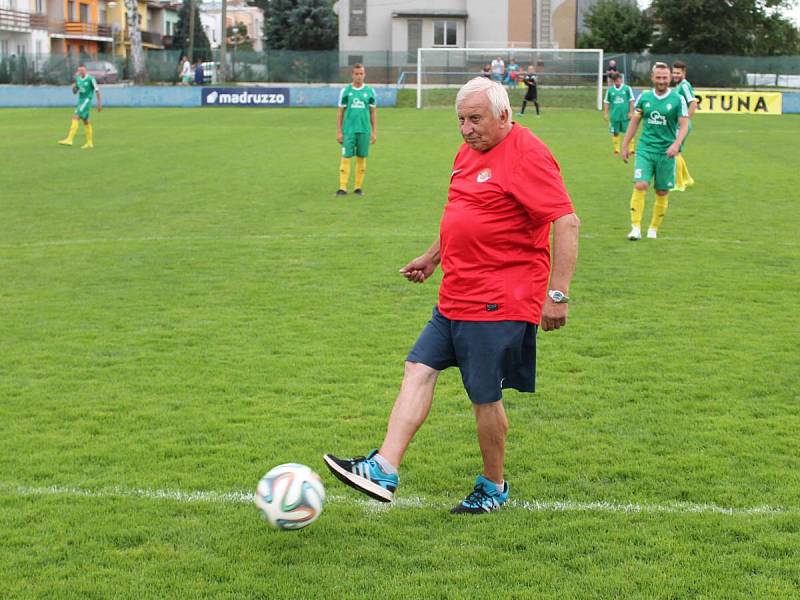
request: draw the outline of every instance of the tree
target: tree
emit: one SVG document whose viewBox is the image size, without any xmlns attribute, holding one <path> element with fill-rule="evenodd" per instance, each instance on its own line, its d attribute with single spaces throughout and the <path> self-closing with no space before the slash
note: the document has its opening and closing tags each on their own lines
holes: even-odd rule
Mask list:
<svg viewBox="0 0 800 600">
<path fill-rule="evenodd" d="M 256 4 L 263 9 L 265 18 L 264 33 L 267 48 L 274 49 L 305 50 L 327 50 L 336 49 L 338 45 L 338 21 L 330 0 L 258 0 Z"/>
<path fill-rule="evenodd" d="M 578 46 L 585 48 L 601 48 L 607 51 L 626 52 L 640 52 L 649 46 L 652 40 L 653 32 L 653 21 L 633 3 L 622 0 L 601 0 L 597 4 L 593 5 L 584 18 L 584 24 L 590 29 L 589 33 L 581 35 L 578 41 Z"/>
<path fill-rule="evenodd" d="M 654 42 L 652 51 L 662 53 L 694 53 L 748 55 L 771 54 L 792 54 L 798 51 L 798 33 L 790 22 L 775 13 L 778 8 L 792 6 L 795 0 L 718 0 L 711 2 L 704 0 L 654 0 L 652 6 L 656 19 L 661 25 L 661 33 Z"/>
<path fill-rule="evenodd" d="M 753 42 L 753 56 L 796 55 L 800 54 L 800 31 L 789 21 L 776 14 L 768 16 L 756 29 Z"/>
<path fill-rule="evenodd" d="M 179 19 L 175 27 L 175 31 L 172 45 L 173 49 L 180 50 L 181 53 L 188 56 L 189 48 L 190 6 L 193 5 L 195 13 L 194 24 L 194 56 L 188 57 L 192 62 L 198 57 L 206 59 L 211 58 L 211 48 L 210 43 L 202 27 L 197 1 L 193 2 L 185 0 L 182 5 L 178 15 Z"/>
<path fill-rule="evenodd" d="M 135 83 L 144 83 L 147 77 L 144 56 L 144 50 L 142 45 L 141 32 L 139 26 L 139 20 L 140 16 L 138 11 L 137 0 L 124 0 L 128 30 L 128 35 L 131 47 L 131 53 L 133 61 L 133 79 Z"/>
<path fill-rule="evenodd" d="M 246 24 L 242 22 L 238 22 L 233 26 L 226 27 L 227 44 L 236 48 L 241 51 L 253 51 L 253 43 L 248 34 L 248 29 Z"/>
</svg>

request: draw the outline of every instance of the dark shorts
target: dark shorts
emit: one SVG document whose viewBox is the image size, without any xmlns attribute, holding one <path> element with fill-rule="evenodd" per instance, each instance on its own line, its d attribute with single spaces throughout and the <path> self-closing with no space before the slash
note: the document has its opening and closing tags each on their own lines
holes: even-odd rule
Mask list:
<svg viewBox="0 0 800 600">
<path fill-rule="evenodd" d="M 528 91 L 525 96 L 525 101 L 537 101 L 537 92 L 530 93 L 532 92 Z"/>
<path fill-rule="evenodd" d="M 408 362 L 421 363 L 440 371 L 452 366 L 459 368 L 464 386 L 471 401 L 476 404 L 492 403 L 502 399 L 502 389 L 511 388 L 524 392 L 534 392 L 537 325 L 521 321 L 478 322 L 450 320 L 439 313 L 438 308 L 434 307 L 432 317 L 424 328 L 407 358 Z"/>
</svg>

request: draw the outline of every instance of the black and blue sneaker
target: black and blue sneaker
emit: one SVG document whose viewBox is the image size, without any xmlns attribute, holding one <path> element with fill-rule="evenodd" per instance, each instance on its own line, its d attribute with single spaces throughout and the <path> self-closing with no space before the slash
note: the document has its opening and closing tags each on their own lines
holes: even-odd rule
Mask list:
<svg viewBox="0 0 800 600">
<path fill-rule="evenodd" d="M 502 492 L 497 490 L 497 485 L 480 474 L 477 478 L 473 491 L 460 503 L 449 512 L 455 514 L 484 514 L 498 509 L 508 501 L 509 493 L 509 486 L 507 480 L 504 484 Z"/>
<path fill-rule="evenodd" d="M 381 502 L 391 502 L 399 480 L 398 474 L 387 474 L 373 458 L 378 452 L 374 450 L 365 457 L 357 457 L 349 459 L 341 459 L 327 453 L 323 457 L 324 462 L 333 475 L 347 485 Z"/>
</svg>

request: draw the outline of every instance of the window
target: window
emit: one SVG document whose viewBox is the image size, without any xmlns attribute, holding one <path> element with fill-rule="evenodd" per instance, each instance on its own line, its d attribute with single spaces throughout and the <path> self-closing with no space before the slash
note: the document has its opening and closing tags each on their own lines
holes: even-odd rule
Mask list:
<svg viewBox="0 0 800 600">
<path fill-rule="evenodd" d="M 42 56 L 43 54 L 42 40 L 37 40 L 35 44 L 35 50 L 37 58 Z"/>
<path fill-rule="evenodd" d="M 70 21 L 74 21 L 76 20 L 75 15 L 75 4 L 74 0 L 68 0 L 67 7 L 67 20 Z"/>
<path fill-rule="evenodd" d="M 457 46 L 457 25 L 456 21 L 434 21 L 434 46 Z"/>
<path fill-rule="evenodd" d="M 98 23 L 101 24 L 106 24 L 107 22 L 107 16 L 106 9 L 104 5 L 101 5 L 98 10 Z"/>
<path fill-rule="evenodd" d="M 166 23 L 166 34 L 167 36 L 171 36 L 172 34 L 171 30 L 172 26 L 172 22 L 168 21 Z"/>
<path fill-rule="evenodd" d="M 82 3 L 79 5 L 80 17 L 80 22 L 85 23 L 89 23 L 89 5 Z"/>
<path fill-rule="evenodd" d="M 349 36 L 367 36 L 366 17 L 366 0 L 350 0 L 349 21 Z"/>
<path fill-rule="evenodd" d="M 7 56 L 9 52 L 8 44 L 9 46 L 9 44 L 8 40 L 0 40 L 0 55 L 5 56 Z"/>
<path fill-rule="evenodd" d="M 44 14 L 45 12 L 44 4 L 44 0 L 36 0 L 35 5 L 36 13 L 39 14 Z"/>
<path fill-rule="evenodd" d="M 410 19 L 407 24 L 407 61 L 410 63 L 415 63 L 417 59 L 417 51 L 422 45 L 422 19 Z"/>
</svg>

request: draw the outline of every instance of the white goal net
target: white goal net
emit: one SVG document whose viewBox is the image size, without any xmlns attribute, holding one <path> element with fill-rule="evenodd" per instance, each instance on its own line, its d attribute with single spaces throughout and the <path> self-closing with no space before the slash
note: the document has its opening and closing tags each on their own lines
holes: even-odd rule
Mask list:
<svg viewBox="0 0 800 600">
<path fill-rule="evenodd" d="M 416 90 L 417 94 L 417 109 L 430 106 L 451 104 L 455 97 L 455 90 L 471 78 L 478 76 L 498 58 L 503 62 L 505 71 L 502 80 L 512 91 L 523 86 L 515 77 L 507 75 L 514 70 L 508 67 L 515 63 L 521 73 L 533 66 L 537 81 L 540 100 L 545 104 L 602 109 L 604 77 L 603 49 L 545 49 L 523 48 L 419 48 L 417 55 Z"/>
</svg>

